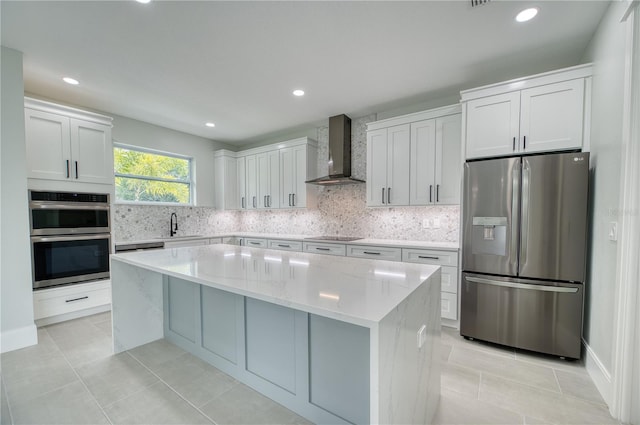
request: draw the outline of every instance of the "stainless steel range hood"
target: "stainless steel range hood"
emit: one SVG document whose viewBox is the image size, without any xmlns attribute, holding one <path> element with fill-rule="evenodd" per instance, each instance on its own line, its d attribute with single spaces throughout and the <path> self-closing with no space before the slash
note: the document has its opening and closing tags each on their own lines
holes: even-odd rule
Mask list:
<svg viewBox="0 0 640 425">
<path fill-rule="evenodd" d="M 364 183 L 365 181 L 351 177 L 351 119 L 343 114 L 329 118 L 329 147 L 328 170 L 328 175 L 307 181 L 306 183 L 325 186 L 332 185 L 344 185 L 349 184 Z"/>
</svg>

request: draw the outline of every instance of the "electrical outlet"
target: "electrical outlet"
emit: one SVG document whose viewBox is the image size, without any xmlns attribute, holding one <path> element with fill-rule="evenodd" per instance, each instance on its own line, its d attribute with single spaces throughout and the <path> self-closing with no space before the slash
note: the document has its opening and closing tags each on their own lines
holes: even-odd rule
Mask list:
<svg viewBox="0 0 640 425">
<path fill-rule="evenodd" d="M 609 230 L 608 237 L 610 241 L 617 241 L 617 222 L 614 221 L 609 223 Z"/>
<path fill-rule="evenodd" d="M 425 229 L 429 229 L 430 227 L 429 223 L 429 219 L 425 219 L 427 218 L 423 219 L 422 224 L 422 228 Z"/>
<path fill-rule="evenodd" d="M 440 219 L 438 218 L 434 218 L 433 221 L 433 228 L 435 229 L 439 229 L 440 227 Z"/>
</svg>

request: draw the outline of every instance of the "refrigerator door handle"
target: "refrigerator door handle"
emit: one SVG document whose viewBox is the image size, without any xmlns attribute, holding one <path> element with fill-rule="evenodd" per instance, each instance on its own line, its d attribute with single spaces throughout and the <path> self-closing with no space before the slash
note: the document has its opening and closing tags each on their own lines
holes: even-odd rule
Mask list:
<svg viewBox="0 0 640 425">
<path fill-rule="evenodd" d="M 521 227 L 520 256 L 520 265 L 526 264 L 527 258 L 527 254 L 529 226 L 530 180 L 531 182 L 531 168 L 527 159 L 523 157 L 522 170 L 522 185 L 521 208 Z"/>
<path fill-rule="evenodd" d="M 562 287 L 543 285 L 536 285 L 520 283 L 499 281 L 475 277 L 466 276 L 466 281 L 483 284 L 519 289 L 531 290 L 548 292 L 565 293 L 577 293 L 579 288 L 573 287 Z"/>
<path fill-rule="evenodd" d="M 520 190 L 520 163 L 519 161 L 514 164 L 512 175 L 512 190 L 511 221 L 511 225 L 510 262 L 515 264 L 515 273 L 518 269 L 518 255 L 519 241 L 518 239 L 520 231 L 519 226 Z"/>
</svg>

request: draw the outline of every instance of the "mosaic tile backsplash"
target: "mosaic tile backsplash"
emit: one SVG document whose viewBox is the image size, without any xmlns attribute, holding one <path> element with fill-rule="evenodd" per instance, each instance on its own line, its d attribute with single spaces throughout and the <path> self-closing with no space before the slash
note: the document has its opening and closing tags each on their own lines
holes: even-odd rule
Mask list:
<svg viewBox="0 0 640 425">
<path fill-rule="evenodd" d="M 367 238 L 447 242 L 457 242 L 459 237 L 460 206 L 446 206 L 375 208 L 366 208 L 366 184 L 355 185 L 326 187 L 318 188 L 318 208 L 310 210 L 219 211 L 212 208 L 133 205 L 117 204 L 114 208 L 114 229 L 116 241 L 138 240 L 169 236 L 169 221 L 172 211 L 177 213 L 179 225 L 179 235 L 210 234 L 239 231 L 244 232 L 275 233 L 309 235 L 337 235 Z M 375 114 L 352 120 L 352 176 L 366 180 L 366 124 L 376 119 Z M 318 128 L 318 176 L 326 175 L 328 152 L 328 127 Z M 439 220 L 440 227 L 436 229 L 423 229 L 422 225 L 424 220 Z"/>
</svg>

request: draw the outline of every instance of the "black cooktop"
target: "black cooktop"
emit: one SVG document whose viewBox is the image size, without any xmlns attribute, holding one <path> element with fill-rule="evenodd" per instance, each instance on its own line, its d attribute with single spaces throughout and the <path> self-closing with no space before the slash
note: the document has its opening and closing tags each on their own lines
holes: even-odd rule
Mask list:
<svg viewBox="0 0 640 425">
<path fill-rule="evenodd" d="M 340 236 L 318 236 L 314 237 L 309 237 L 304 239 L 318 240 L 337 241 L 345 241 L 345 242 L 358 240 L 363 238 L 358 237 Z"/>
</svg>

